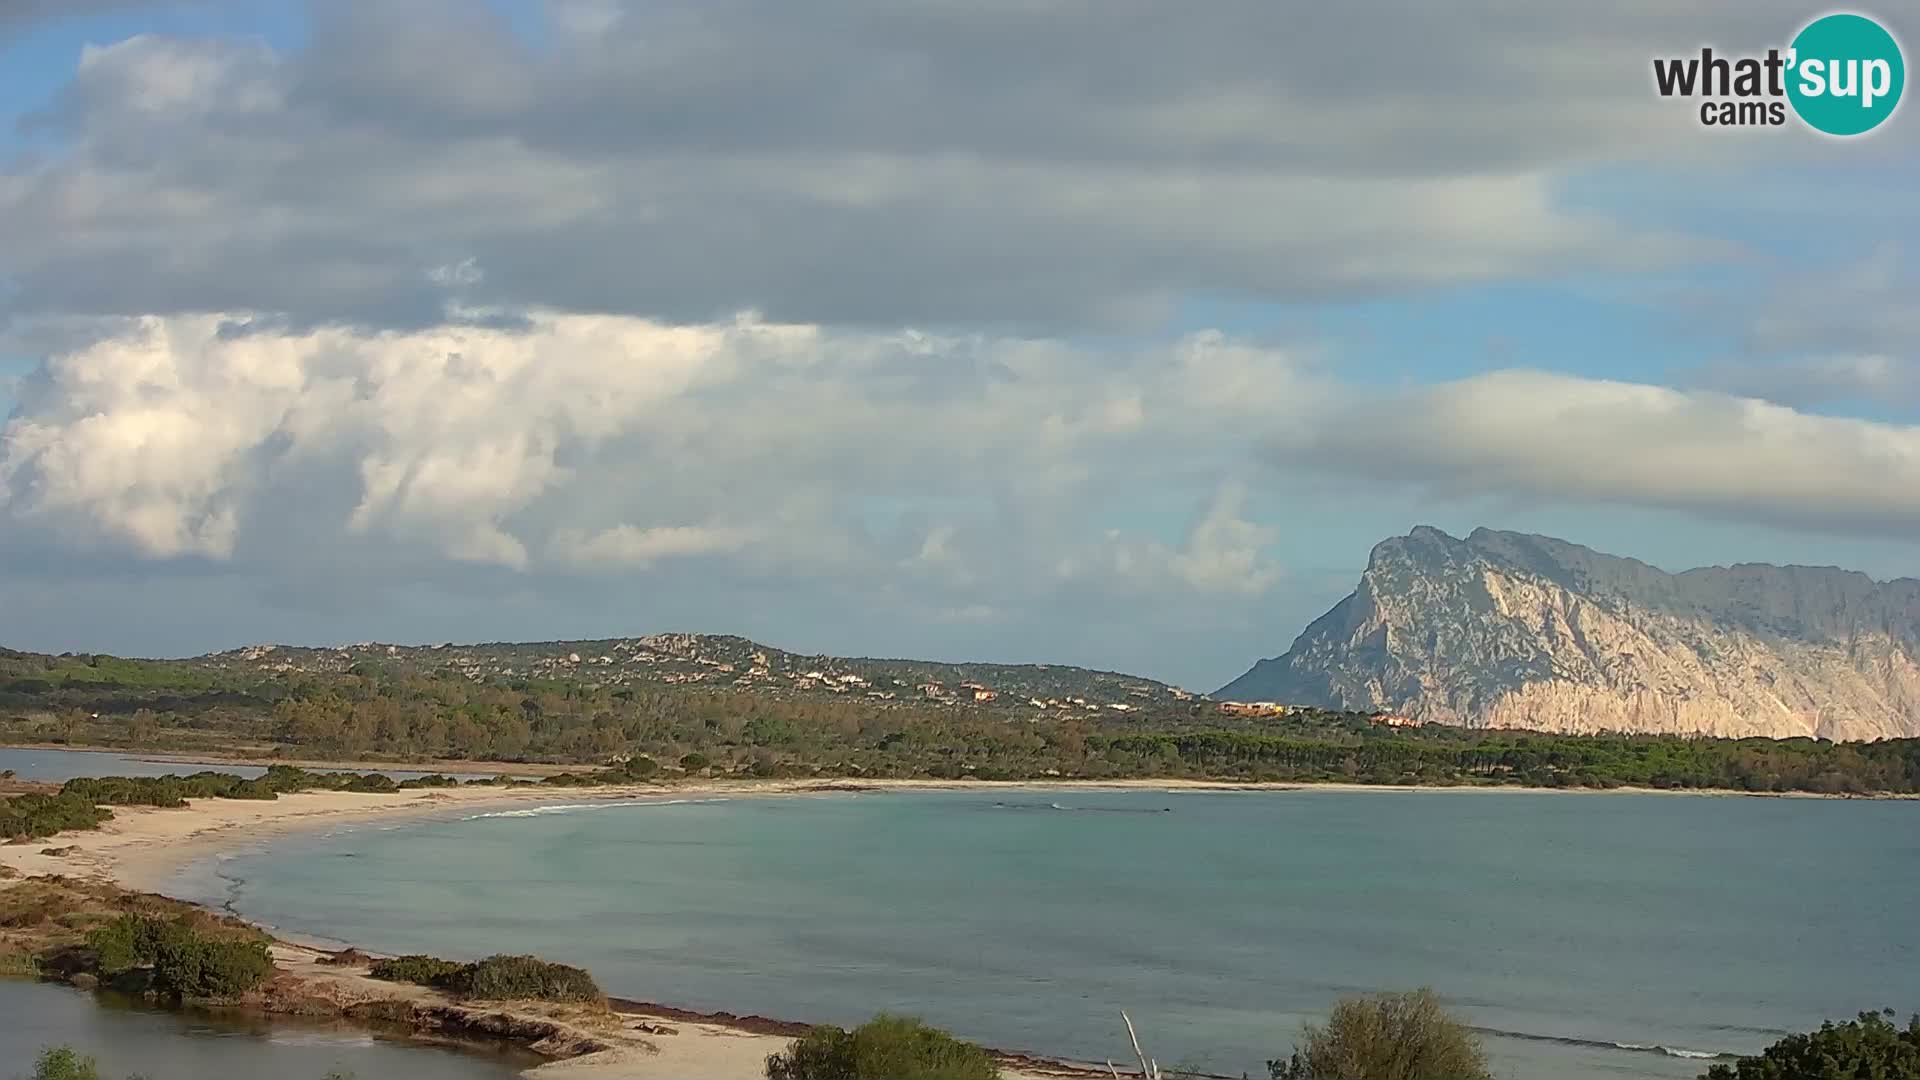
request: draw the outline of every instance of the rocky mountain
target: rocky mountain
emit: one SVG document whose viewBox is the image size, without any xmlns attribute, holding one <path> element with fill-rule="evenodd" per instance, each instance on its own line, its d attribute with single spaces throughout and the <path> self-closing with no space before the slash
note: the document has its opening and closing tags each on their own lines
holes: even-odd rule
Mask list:
<svg viewBox="0 0 1920 1080">
<path fill-rule="evenodd" d="M 1377 544 L 1355 591 L 1308 627 L 1283 656 L 1263 661 L 1214 695 L 1233 701 L 1270 701 L 1395 712 L 1428 722 L 1563 732 L 1623 731 L 1846 739 L 1920 736 L 1920 579 L 1881 581 L 1839 568 L 1751 564 L 1674 573 L 1549 537 L 1478 529 L 1462 541 L 1428 526 Z"/>
</svg>

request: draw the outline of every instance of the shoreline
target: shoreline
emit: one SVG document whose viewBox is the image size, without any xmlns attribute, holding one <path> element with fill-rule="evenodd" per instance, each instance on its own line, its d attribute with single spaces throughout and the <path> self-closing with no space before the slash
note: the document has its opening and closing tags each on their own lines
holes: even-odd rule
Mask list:
<svg viewBox="0 0 1920 1080">
<path fill-rule="evenodd" d="M 1561 787 L 1497 783 L 1415 784 L 1301 780 L 1265 781 L 1185 777 L 1126 777 L 1101 779 L 1046 777 L 1003 780 L 819 776 L 755 779 L 678 775 L 667 771 L 650 782 L 564 790 L 605 795 L 636 790 L 660 792 L 778 794 L 805 787 L 816 791 L 921 790 L 1144 790 L 1244 792 L 1258 791 L 1415 792 L 1463 792 L 1574 795 L 1643 795 L 1801 799 L 1847 801 L 1920 801 L 1920 792 L 1825 793 L 1808 791 L 1755 791 L 1727 788 L 1662 788 L 1628 785 L 1604 788 L 1573 786 Z M 436 773 L 462 778 L 507 775 L 544 778 L 563 773 L 591 773 L 603 765 L 454 761 L 392 762 L 155 750 L 0 741 L 0 750 L 111 754 L 153 764 L 261 767 L 283 765 L 319 771 Z M 492 789 L 499 794 L 521 789 Z M 550 795 L 561 789 L 543 789 Z"/>
<path fill-rule="evenodd" d="M 389 793 L 309 792 L 283 794 L 273 801 L 196 799 L 186 808 L 114 807 L 115 816 L 96 830 L 64 833 L 25 844 L 0 844 L 0 866 L 16 872 L 0 888 L 36 877 L 55 876 L 107 884 L 134 893 L 155 894 L 242 919 L 211 904 L 171 897 L 169 890 L 183 872 L 200 862 L 278 838 L 348 825 L 430 820 L 497 810 L 593 802 L 656 801 L 694 794 L 770 797 L 844 793 L 846 785 L 821 786 L 815 781 L 757 781 L 698 785 L 632 785 L 585 790 L 471 788 Z M 526 1075 L 591 1080 L 760 1080 L 767 1055 L 781 1051 L 811 1024 L 722 1011 L 713 1013 L 610 996 L 610 1015 L 596 1024 L 577 1015 L 543 1017 L 540 1006 L 476 1007 L 448 1001 L 433 991 L 385 983 L 337 967 L 333 957 L 345 951 L 368 956 L 348 943 L 246 921 L 272 936 L 277 964 L 298 987 L 292 998 L 349 1003 L 342 1015 L 351 1020 L 368 1000 L 409 1000 L 441 1026 L 420 1029 L 427 1041 L 469 1029 L 474 1037 L 489 1038 L 488 1024 L 515 1028 L 532 1048 L 563 1047 Z M 1006 1080 L 1082 1080 L 1109 1075 L 1104 1068 L 1024 1051 L 993 1051 Z M 311 1005 L 268 1005 L 265 1014 L 309 1012 Z"/>
<path fill-rule="evenodd" d="M 95 830 L 63 833 L 26 844 L 0 844 L 0 864 L 25 878 L 52 875 L 102 882 L 135 892 L 168 895 L 188 867 L 282 837 L 345 826 L 429 820 L 508 809 L 708 796 L 754 798 L 907 791 L 1048 792 L 1138 791 L 1235 793 L 1390 792 L 1405 794 L 1428 791 L 1587 794 L 1746 795 L 1754 793 L 1620 789 L 1562 789 L 1503 786 L 1426 787 L 1353 784 L 1241 783 L 1175 779 L 1149 780 L 1004 782 L 944 780 L 768 780 L 649 782 L 584 789 L 465 787 L 382 793 L 316 791 L 285 794 L 272 801 L 196 799 L 186 808 L 114 807 L 114 817 Z M 758 1016 L 699 1012 L 669 1005 L 611 998 L 619 1019 L 635 1035 L 625 1043 L 550 1061 L 531 1072 L 539 1077 L 570 1075 L 589 1080 L 641 1080 L 652 1077 L 758 1080 L 766 1055 L 780 1051 L 804 1024 Z M 263 926 L 279 943 L 275 952 L 310 985 L 347 987 L 361 999 L 395 989 L 328 966 L 327 955 L 352 945 Z M 1030 1053 L 997 1051 L 1008 1080 L 1109 1075 L 1102 1068 Z"/>
</svg>

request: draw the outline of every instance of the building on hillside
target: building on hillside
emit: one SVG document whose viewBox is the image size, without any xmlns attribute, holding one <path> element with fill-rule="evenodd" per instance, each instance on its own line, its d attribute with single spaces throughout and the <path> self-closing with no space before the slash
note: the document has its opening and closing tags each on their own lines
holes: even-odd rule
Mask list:
<svg viewBox="0 0 1920 1080">
<path fill-rule="evenodd" d="M 1285 716 L 1292 710 L 1290 706 L 1272 701 L 1252 702 L 1229 702 L 1217 702 L 1217 710 L 1225 714 L 1241 716 Z"/>
</svg>

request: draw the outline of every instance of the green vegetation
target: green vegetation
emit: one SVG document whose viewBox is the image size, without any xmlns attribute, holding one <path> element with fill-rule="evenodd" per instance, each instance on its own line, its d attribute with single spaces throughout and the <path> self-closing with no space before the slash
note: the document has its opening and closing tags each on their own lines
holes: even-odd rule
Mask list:
<svg viewBox="0 0 1920 1080">
<path fill-rule="evenodd" d="M 31 1080 L 101 1080 L 101 1074 L 94 1058 L 80 1054 L 71 1047 L 62 1045 L 44 1048 L 36 1061 Z M 354 1080 L 353 1074 L 339 1071 L 327 1073 L 325 1080 Z M 127 1080 L 141 1080 L 136 1074 Z"/>
<path fill-rule="evenodd" d="M 832 1026 L 817 1027 L 791 1044 L 786 1051 L 769 1056 L 765 1069 L 767 1080 L 996 1080 L 1000 1071 L 985 1050 L 911 1018 L 881 1015 L 851 1031 Z"/>
<path fill-rule="evenodd" d="M 494 955 L 473 963 L 463 964 L 425 955 L 415 954 L 376 962 L 369 971 L 373 978 L 430 986 L 461 997 L 497 1001 L 526 1000 L 594 1004 L 605 1004 L 605 997 L 588 972 L 579 968 L 523 955 Z"/>
<path fill-rule="evenodd" d="M 112 816 L 111 811 L 103 809 L 83 798 L 65 795 L 22 794 L 0 800 L 0 838 L 13 839 L 19 838 L 34 839 L 53 835 L 62 831 L 95 829 Z"/>
<path fill-rule="evenodd" d="M 100 1080 L 101 1075 L 93 1058 L 81 1055 L 68 1046 L 56 1046 L 44 1049 L 38 1058 L 32 1076 L 34 1080 Z"/>
<path fill-rule="evenodd" d="M 106 883 L 65 877 L 37 877 L 10 881 L 0 888 L 0 972 L 71 979 L 82 977 L 112 981 L 132 992 L 175 993 L 158 985 L 163 979 L 195 996 L 216 996 L 203 993 L 248 968 L 269 939 L 246 923 L 156 895 L 129 892 Z M 156 975 L 162 943 L 234 942 L 241 948 L 179 948 L 168 953 L 163 974 Z"/>
<path fill-rule="evenodd" d="M 1920 738 L 1841 744 L 1819 740 L 1717 739 L 1670 736 L 1564 736 L 1435 727 L 1389 729 L 1360 714 L 1306 709 L 1282 715 L 1235 715 L 1144 680 L 1071 668 L 964 666 L 793 657 L 737 639 L 707 638 L 697 659 L 627 664 L 620 642 L 576 642 L 582 662 L 542 645 L 457 646 L 397 651 L 277 650 L 258 662 L 230 654 L 172 663 L 0 652 L 0 740 L 231 751 L 305 758 L 543 762 L 584 766 L 545 782 L 567 787 L 695 774 L 745 778 L 801 777 L 983 779 L 1184 777 L 1244 781 L 1687 788 L 1837 794 L 1920 793 Z M 219 781 L 184 777 L 171 796 L 260 797 L 295 789 L 283 781 Z M 0 812 L 0 826 L 13 835 L 37 835 L 81 808 L 29 803 Z M 794 677 L 819 667 L 863 678 L 866 689 L 796 691 Z M 303 787 L 387 791 L 385 779 L 324 778 L 291 770 Z M 1001 690 L 980 703 L 950 693 L 975 678 Z M 168 788 L 128 788 L 135 802 L 167 798 Z M 923 699 L 915 680 L 939 681 L 945 699 Z M 393 784 L 402 788 L 452 785 L 449 777 Z M 743 672 L 767 667 L 776 674 L 734 686 Z M 1105 696 L 1069 706 L 1067 694 Z M 588 651 L 605 652 L 610 663 L 587 662 Z"/>
<path fill-rule="evenodd" d="M 318 790 L 385 794 L 400 791 L 458 786 L 459 780 L 438 774 L 397 782 L 383 774 L 309 772 L 292 766 L 273 765 L 259 778 L 245 779 L 233 774 L 204 771 L 185 776 L 77 778 L 67 781 L 56 795 L 26 794 L 0 800 L 0 837 L 39 838 L 63 831 L 95 829 L 113 815 L 101 805 L 183 807 L 193 798 L 274 800 L 282 794 Z M 650 761 L 651 769 L 616 768 L 587 775 L 561 774 L 540 782 L 557 786 L 586 786 L 636 782 L 659 768 Z M 499 778 L 469 783 L 512 785 L 520 782 Z"/>
<path fill-rule="evenodd" d="M 174 997 L 201 999 L 226 999 L 240 996 L 267 979 L 274 969 L 264 941 L 206 935 L 188 919 L 169 919 L 131 913 L 87 934 L 87 944 L 93 951 L 100 974 L 119 980 L 143 970 L 150 972 L 149 990 Z"/>
<path fill-rule="evenodd" d="M 423 954 L 411 954 L 377 961 L 371 966 L 370 974 L 373 978 L 395 982 L 404 982 L 433 987 L 444 987 L 453 976 L 463 968 L 462 964 Z"/>
<path fill-rule="evenodd" d="M 1408 993 L 1394 993 L 1342 1000 L 1335 1007 L 1324 1027 L 1309 1025 L 1289 1060 L 1268 1062 L 1271 1080 L 1492 1080 L 1486 1061 L 1474 1032 L 1446 1012 L 1433 992 L 1424 989 Z"/>
<path fill-rule="evenodd" d="M 1816 1032 L 1784 1038 L 1759 1054 L 1728 1064 L 1715 1064 L 1703 1075 L 1702 1080 L 1920 1080 L 1920 1014 L 1913 1017 L 1904 1029 L 1892 1023 L 1893 1012 L 1887 1010 L 1880 1013 L 1861 1013 L 1857 1020 L 1840 1023 L 1827 1022 Z"/>
</svg>

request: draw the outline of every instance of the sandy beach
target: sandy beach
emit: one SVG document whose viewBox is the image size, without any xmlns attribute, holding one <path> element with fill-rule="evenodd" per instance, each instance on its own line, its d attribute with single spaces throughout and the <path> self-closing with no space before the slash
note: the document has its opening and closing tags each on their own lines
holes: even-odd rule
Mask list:
<svg viewBox="0 0 1920 1080">
<path fill-rule="evenodd" d="M 225 851 L 260 844 L 289 833 L 411 818 L 466 815 L 505 807 L 711 795 L 809 797 L 853 791 L 922 790 L 1031 790 L 1084 792 L 1130 790 L 1247 792 L 1253 791 L 1405 793 L 1449 791 L 1458 795 L 1569 791 L 1512 787 L 1402 787 L 1348 784 L 1246 784 L 1162 779 L 1097 782 L 1056 781 L 1013 785 L 960 781 L 861 780 L 693 781 L 584 789 L 466 787 L 385 793 L 310 792 L 286 795 L 271 801 L 201 799 L 182 809 L 120 807 L 102 828 L 21 844 L 0 845 L 0 864 L 23 876 L 56 875 L 102 881 L 135 891 L 165 893 L 182 868 Z M 774 1021 L 708 1022 L 697 1014 L 616 1001 L 617 1013 L 590 1035 L 602 1048 L 539 1066 L 535 1075 L 593 1078 L 674 1078 L 678 1080 L 758 1080 L 767 1055 L 785 1048 L 793 1029 Z M 355 1001 L 434 992 L 380 982 L 327 965 L 315 942 L 284 938 L 276 952 L 282 966 Z M 1038 1066 L 1030 1070 L 1008 1069 L 1008 1078 L 1089 1075 L 1069 1068 L 1057 1071 Z M 1736 795 L 1732 792 L 1658 792 L 1675 795 Z"/>
</svg>

